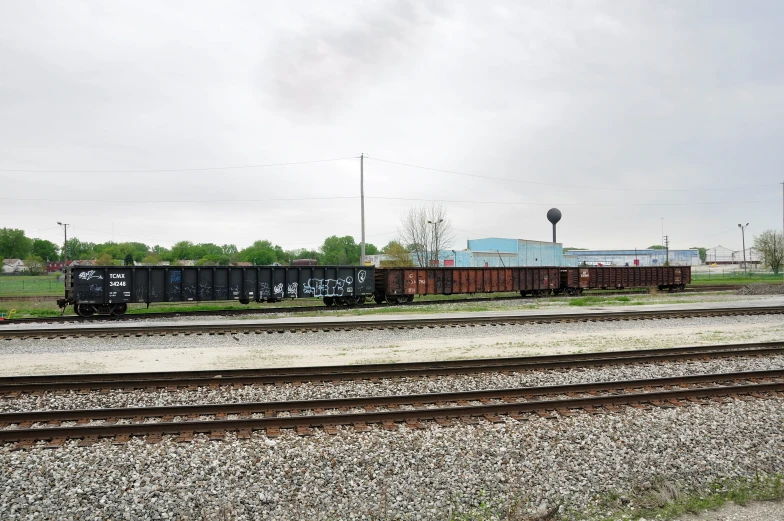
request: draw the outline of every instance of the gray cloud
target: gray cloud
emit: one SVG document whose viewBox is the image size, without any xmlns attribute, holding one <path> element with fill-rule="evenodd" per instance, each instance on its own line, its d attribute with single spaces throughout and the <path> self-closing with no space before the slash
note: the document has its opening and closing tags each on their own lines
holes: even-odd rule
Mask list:
<svg viewBox="0 0 784 521">
<path fill-rule="evenodd" d="M 659 241 L 661 216 L 677 247 L 713 242 L 739 248 L 738 221 L 752 221 L 751 231 L 780 226 L 781 137 L 784 133 L 784 51 L 779 27 L 784 8 L 776 2 L 726 2 L 498 2 L 493 4 L 418 2 L 261 3 L 9 2 L 0 6 L 0 169 L 108 170 L 197 167 L 285 162 L 370 154 L 366 170 L 368 237 L 382 245 L 394 236 L 400 214 L 419 199 L 475 202 L 445 202 L 460 237 L 512 236 L 547 240 L 550 227 L 543 215 L 551 204 L 565 212 L 558 236 L 570 245 L 597 247 L 645 246 Z M 261 237 L 288 246 L 317 246 L 327 234 L 359 235 L 359 200 L 312 198 L 358 197 L 358 165 L 355 160 L 286 167 L 148 174 L 1 172 L 0 226 L 15 226 L 58 241 L 57 220 L 70 221 L 84 240 L 102 241 L 112 238 L 143 237 L 164 243 L 182 239 L 246 245 Z M 376 158 L 530 182 L 562 185 L 557 187 L 465 177 L 378 162 Z M 230 204 L 216 200 L 282 198 L 298 200 Z M 142 201 L 131 203 L 80 203 L 95 199 Z M 209 201 L 201 203 L 152 203 L 159 200 Z M 657 189 L 698 189 L 690 192 L 653 192 Z"/>
<path fill-rule="evenodd" d="M 282 105 L 302 117 L 302 113 L 317 116 L 333 114 L 346 104 L 351 105 L 350 99 L 407 69 L 425 47 L 432 44 L 432 29 L 438 18 L 447 15 L 447 10 L 441 2 L 416 2 L 409 0 L 393 0 L 388 2 L 358 5 L 354 8 L 332 10 L 319 16 L 308 17 L 303 26 L 281 32 L 271 44 L 268 55 L 261 66 L 262 83 L 270 86 L 272 96 L 270 103 Z"/>
</svg>

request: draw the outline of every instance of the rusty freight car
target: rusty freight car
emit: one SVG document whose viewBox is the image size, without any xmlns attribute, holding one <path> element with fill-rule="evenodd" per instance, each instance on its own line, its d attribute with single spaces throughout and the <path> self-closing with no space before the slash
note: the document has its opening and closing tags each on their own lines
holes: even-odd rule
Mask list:
<svg viewBox="0 0 784 521">
<path fill-rule="evenodd" d="M 521 296 L 547 294 L 560 288 L 560 267 L 465 268 L 453 267 L 412 268 L 387 268 L 377 269 L 375 273 L 375 302 L 380 303 L 385 301 L 391 304 L 396 304 L 413 301 L 414 296 L 507 292 L 520 292 Z"/>
<path fill-rule="evenodd" d="M 691 283 L 691 270 L 689 266 L 662 266 L 658 267 L 595 267 L 561 268 L 561 289 L 570 294 L 579 294 L 585 289 L 614 289 L 633 288 L 656 287 L 661 290 L 682 291 L 686 284 Z"/>
</svg>

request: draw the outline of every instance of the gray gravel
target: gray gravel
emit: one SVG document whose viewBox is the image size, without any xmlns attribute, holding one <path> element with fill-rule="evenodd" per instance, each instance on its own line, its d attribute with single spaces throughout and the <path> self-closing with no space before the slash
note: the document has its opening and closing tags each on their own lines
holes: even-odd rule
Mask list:
<svg viewBox="0 0 784 521">
<path fill-rule="evenodd" d="M 784 322 L 784 317 L 780 315 L 763 315 L 759 316 L 712 317 L 670 320 L 655 320 L 564 323 L 409 329 L 390 329 L 363 331 L 359 334 L 355 331 L 310 332 L 302 333 L 275 333 L 228 335 L 193 335 L 102 338 L 85 338 L 5 340 L 0 343 L 3 355 L 113 351 L 136 349 L 170 349 L 216 347 L 223 345 L 236 346 L 236 342 L 270 351 L 288 346 L 307 347 L 322 347 L 326 344 L 346 349 L 371 345 L 383 346 L 406 341 L 438 339 L 471 339 L 483 340 L 489 335 L 508 335 L 524 340 L 527 335 L 544 332 L 553 335 L 562 335 L 566 338 L 585 333 L 600 333 L 609 335 L 630 330 L 673 331 L 688 327 L 706 330 L 734 324 L 759 327 L 781 326 Z"/>
<path fill-rule="evenodd" d="M 624 492 L 660 477 L 677 484 L 698 486 L 720 477 L 752 476 L 784 471 L 784 400 L 769 399 L 725 404 L 644 411 L 633 409 L 610 415 L 579 415 L 547 421 L 532 415 L 528 421 L 442 427 L 432 425 L 415 432 L 401 426 L 395 433 L 377 429 L 361 434 L 344 428 L 333 438 L 320 432 L 306 439 L 287 433 L 273 441 L 257 433 L 248 441 L 209 442 L 202 438 L 191 444 L 176 444 L 169 439 L 152 446 L 137 438 L 127 445 L 113 446 L 108 440 L 91 447 L 79 447 L 73 441 L 56 450 L 37 449 L 15 452 L 0 446 L 0 518 L 5 520 L 38 519 L 286 519 L 448 519 L 451 512 L 504 511 L 516 503 L 532 512 L 566 501 L 567 505 L 587 506 L 603 491 Z"/>
<path fill-rule="evenodd" d="M 288 384 L 281 386 L 248 386 L 238 389 L 223 385 L 217 389 L 201 387 L 193 391 L 184 390 L 171 392 L 165 390 L 124 392 L 115 390 L 105 394 L 97 392 L 81 395 L 75 392 L 59 395 L 49 392 L 36 396 L 29 394 L 0 401 L 0 412 L 13 412 L 29 410 L 44 410 L 158 406 L 206 403 L 229 403 L 263 401 L 279 401 L 388 395 L 429 393 L 534 386 L 572 384 L 602 381 L 658 378 L 691 374 L 701 374 L 780 369 L 784 368 L 784 356 L 744 358 L 630 366 L 620 366 L 549 371 L 525 372 L 506 375 L 494 373 L 433 378 L 329 383 L 307 383 L 297 386 Z"/>
<path fill-rule="evenodd" d="M 753 295 L 779 295 L 784 294 L 784 284 L 772 284 L 757 283 L 745 285 L 744 287 L 737 291 L 737 294 L 746 296 Z"/>
</svg>

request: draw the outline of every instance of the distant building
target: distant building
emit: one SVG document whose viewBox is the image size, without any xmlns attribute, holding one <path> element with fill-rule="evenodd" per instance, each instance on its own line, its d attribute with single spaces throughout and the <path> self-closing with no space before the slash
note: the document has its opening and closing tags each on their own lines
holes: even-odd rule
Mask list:
<svg viewBox="0 0 784 521">
<path fill-rule="evenodd" d="M 467 240 L 467 248 L 462 250 L 441 250 L 438 254 L 438 266 L 447 267 L 502 267 L 525 266 L 563 266 L 576 265 L 575 260 L 564 256 L 562 244 L 557 243 L 506 238 L 484 238 Z M 377 267 L 382 267 L 389 256 L 382 254 L 366 255 L 366 261 Z"/>
<path fill-rule="evenodd" d="M 706 264 L 731 264 L 735 263 L 734 258 L 735 251 L 720 245 L 706 250 Z"/>
<path fill-rule="evenodd" d="M 756 265 L 761 264 L 762 257 L 756 248 L 749 248 L 745 250 L 745 262 Z M 742 264 L 744 261 L 744 251 L 739 250 L 733 253 L 733 264 Z"/>
<path fill-rule="evenodd" d="M 20 259 L 4 259 L 2 265 L 2 274 L 10 274 L 23 273 L 26 268 L 23 261 Z"/>
<path fill-rule="evenodd" d="M 669 265 L 686 266 L 694 266 L 702 264 L 698 249 L 678 250 L 670 249 L 669 251 L 656 249 L 633 249 L 631 250 L 572 250 L 568 252 L 568 256 L 576 259 L 577 265 L 602 266 L 662 266 L 669 259 Z"/>
</svg>

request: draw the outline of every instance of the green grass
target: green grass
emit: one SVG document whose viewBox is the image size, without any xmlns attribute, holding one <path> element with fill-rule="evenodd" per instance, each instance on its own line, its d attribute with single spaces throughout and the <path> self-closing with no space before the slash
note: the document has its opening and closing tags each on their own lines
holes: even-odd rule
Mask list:
<svg viewBox="0 0 784 521">
<path fill-rule="evenodd" d="M 761 501 L 780 500 L 784 498 L 784 474 L 780 473 L 768 476 L 758 476 L 751 478 L 723 479 L 714 482 L 702 490 L 683 491 L 667 481 L 662 479 L 655 480 L 651 488 L 644 490 L 635 490 L 627 497 L 616 494 L 604 494 L 594 512 L 604 512 L 605 514 L 584 515 L 584 518 L 597 521 L 613 521 L 619 519 L 637 519 L 641 518 L 663 520 L 671 520 L 686 514 L 697 514 L 703 511 L 717 509 L 729 501 L 745 506 L 749 501 Z"/>
<path fill-rule="evenodd" d="M 607 521 L 649 519 L 664 521 L 671 520 L 688 513 L 694 514 L 718 508 L 730 501 L 740 505 L 745 505 L 752 501 L 772 501 L 784 499 L 784 474 L 779 473 L 771 475 L 719 480 L 702 489 L 682 490 L 664 478 L 653 479 L 646 489 L 636 488 L 626 493 L 609 491 L 599 495 L 589 507 L 564 506 L 563 511 L 556 511 L 557 501 L 552 510 L 552 521 Z M 505 504 L 482 496 L 481 504 L 474 506 L 458 507 L 446 518 L 450 521 L 494 521 L 498 520 L 531 521 L 539 518 L 523 505 L 531 502 L 529 497 L 513 498 Z"/>
<path fill-rule="evenodd" d="M 757 282 L 772 283 L 780 283 L 784 282 L 784 274 L 775 275 L 770 273 L 754 273 L 750 272 L 745 275 L 741 272 L 739 273 L 735 271 L 724 273 L 720 271 L 709 273 L 692 273 L 692 285 L 717 285 L 726 284 L 730 285 L 743 284 L 748 284 Z"/>
<path fill-rule="evenodd" d="M 64 284 L 62 280 L 57 281 L 57 274 L 31 276 L 25 275 L 10 275 L 0 276 L 0 296 L 61 296 L 64 292 Z"/>
</svg>

